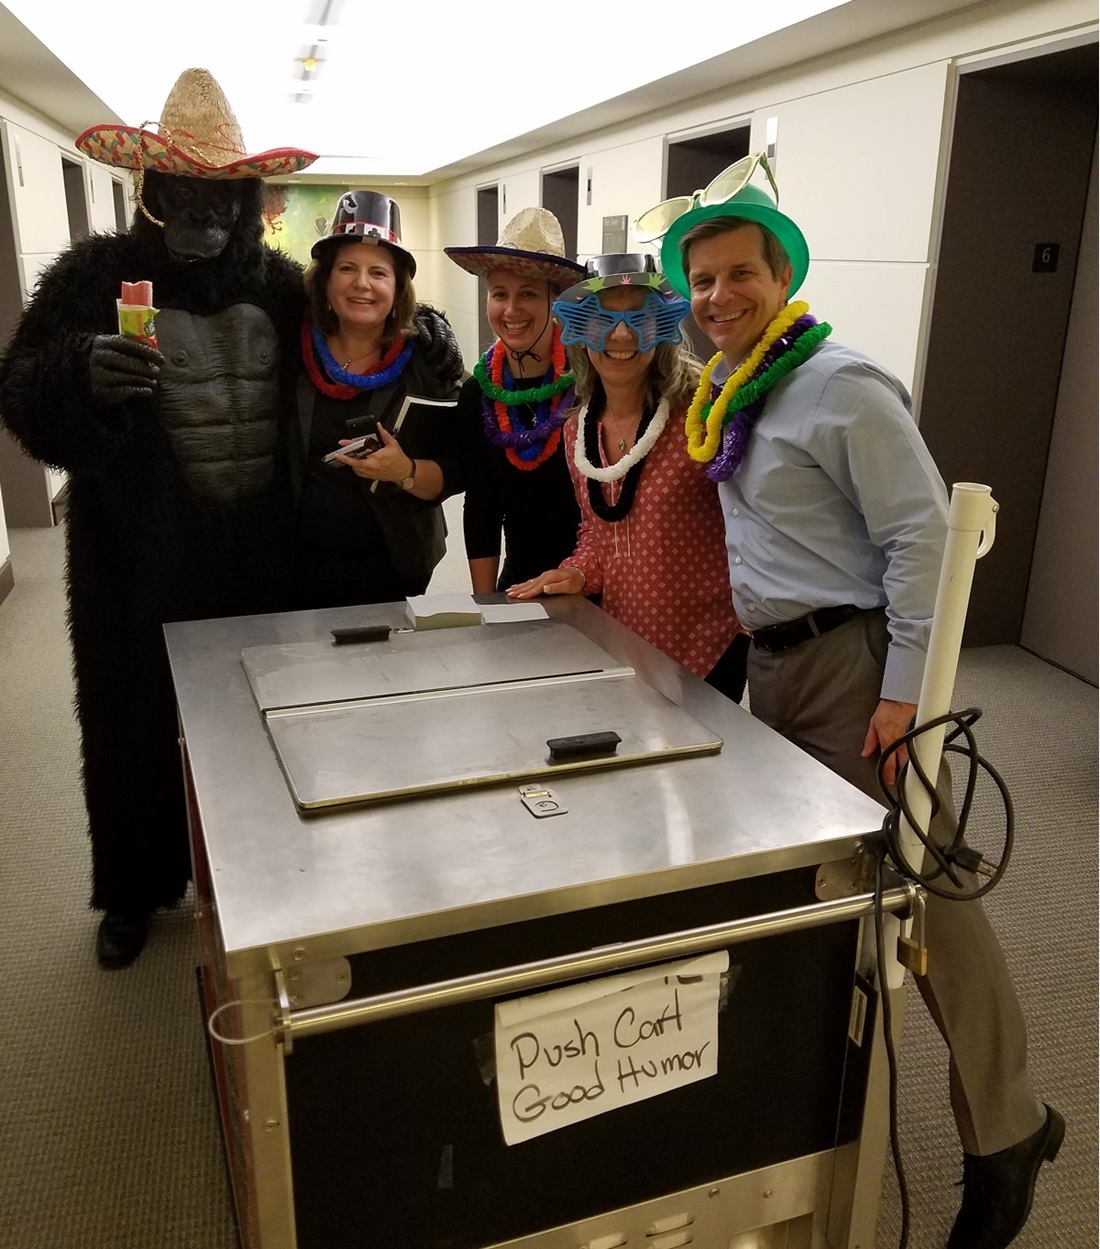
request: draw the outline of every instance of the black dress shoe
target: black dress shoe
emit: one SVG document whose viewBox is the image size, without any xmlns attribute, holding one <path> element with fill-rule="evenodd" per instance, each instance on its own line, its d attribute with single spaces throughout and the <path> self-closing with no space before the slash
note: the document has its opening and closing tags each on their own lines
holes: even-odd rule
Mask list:
<svg viewBox="0 0 1100 1249">
<path fill-rule="evenodd" d="M 117 969 L 127 966 L 135 960 L 144 948 L 148 934 L 150 917 L 148 913 L 124 913 L 107 910 L 100 922 L 96 942 L 97 955 L 100 966 L 106 969 Z"/>
<path fill-rule="evenodd" d="M 1022 1230 L 1030 1214 L 1036 1181 L 1043 1162 L 1054 1161 L 1064 1139 L 1065 1123 L 1059 1113 L 1048 1105 L 1046 1121 L 1037 1132 L 1015 1145 L 991 1155 L 979 1156 L 964 1154 L 964 1192 L 962 1204 L 947 1244 L 947 1249 L 1005 1249 Z"/>
</svg>

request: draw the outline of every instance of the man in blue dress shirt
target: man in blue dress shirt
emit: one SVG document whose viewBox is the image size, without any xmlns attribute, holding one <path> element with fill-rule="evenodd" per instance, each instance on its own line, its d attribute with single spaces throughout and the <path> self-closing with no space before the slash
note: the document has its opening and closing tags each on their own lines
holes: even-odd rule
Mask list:
<svg viewBox="0 0 1100 1249">
<path fill-rule="evenodd" d="M 662 267 L 674 286 L 691 299 L 694 318 L 722 355 L 709 377 L 710 420 L 689 419 L 689 438 L 720 484 L 733 598 L 740 619 L 752 634 L 748 679 L 752 713 L 880 802 L 876 771 L 878 754 L 901 735 L 916 712 L 946 533 L 947 498 L 944 484 L 911 416 L 909 395 L 898 379 L 861 353 L 831 342 L 805 306 L 788 303 L 805 276 L 810 258 L 802 232 L 762 191 L 747 185 L 725 203 L 690 209 L 665 234 Z M 1039 1168 L 1056 1155 L 1065 1128 L 1059 1114 L 1037 1100 L 1028 1075 L 1026 1026 L 999 943 L 979 901 L 956 902 L 928 896 L 926 929 L 928 971 L 917 983 L 951 1053 L 951 1101 L 964 1152 L 964 1197 L 947 1249 L 1000 1249 L 1012 1241 L 1026 1222 Z M 713 441 L 724 412 L 735 413 L 720 447 Z M 883 768 L 888 784 L 895 780 L 896 755 Z"/>
</svg>

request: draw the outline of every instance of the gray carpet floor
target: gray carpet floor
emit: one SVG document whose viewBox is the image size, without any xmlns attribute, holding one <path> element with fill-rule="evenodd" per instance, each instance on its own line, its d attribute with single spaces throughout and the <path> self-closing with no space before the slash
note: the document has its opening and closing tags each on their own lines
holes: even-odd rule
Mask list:
<svg viewBox="0 0 1100 1249">
<path fill-rule="evenodd" d="M 189 905 L 157 919 L 146 954 L 129 970 L 107 973 L 96 968 L 93 951 L 96 917 L 87 910 L 88 863 L 64 614 L 61 530 L 12 531 L 16 588 L 0 608 L 0 937 L 7 971 L 0 1014 L 0 1246 L 4 1249 L 234 1249 L 236 1241 L 193 977 L 196 947 Z M 1044 1170 L 1031 1220 L 1018 1249 L 1084 1249 L 1097 1245 L 1097 693 L 1093 688 L 1015 648 L 997 646 L 964 654 L 955 705 L 978 704 L 987 712 L 978 729 L 982 752 L 1004 773 L 1017 805 L 1018 841 L 1012 871 L 988 903 L 1010 959 L 1030 1024 L 1033 1074 L 1042 1096 L 1062 1110 L 1070 1127 L 1058 1163 Z M 959 1198 L 960 1158 L 947 1104 L 945 1053 L 914 992 L 907 1006 L 901 1076 L 901 1138 L 913 1198 L 913 1249 L 940 1249 Z M 899 1224 L 893 1180 L 887 1175 L 877 1249 L 896 1245 Z M 450 558 L 432 588 L 465 588 L 461 558 Z"/>
</svg>

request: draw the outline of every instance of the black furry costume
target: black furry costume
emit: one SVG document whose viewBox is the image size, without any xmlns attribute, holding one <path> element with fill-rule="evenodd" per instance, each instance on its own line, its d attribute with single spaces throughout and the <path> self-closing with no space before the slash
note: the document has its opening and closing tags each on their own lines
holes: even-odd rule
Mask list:
<svg viewBox="0 0 1100 1249">
<path fill-rule="evenodd" d="M 281 442 L 298 362 L 297 338 L 303 309 L 302 269 L 262 243 L 261 183 L 246 180 L 238 219 L 220 256 L 189 264 L 172 259 L 161 229 L 137 214 L 128 234 L 95 236 L 75 245 L 45 272 L 0 365 L 0 416 L 29 454 L 70 473 L 67 534 L 69 613 L 93 862 L 92 907 L 123 913 L 144 913 L 180 900 L 191 875 L 174 698 L 161 626 L 168 621 L 254 613 L 279 608 L 287 570 L 286 526 L 290 515 Z M 93 335 L 117 333 L 116 301 L 122 281 L 152 280 L 160 349 L 165 357 L 156 395 L 107 407 L 93 400 L 88 367 Z M 154 215 L 177 179 L 148 172 L 143 197 Z"/>
</svg>

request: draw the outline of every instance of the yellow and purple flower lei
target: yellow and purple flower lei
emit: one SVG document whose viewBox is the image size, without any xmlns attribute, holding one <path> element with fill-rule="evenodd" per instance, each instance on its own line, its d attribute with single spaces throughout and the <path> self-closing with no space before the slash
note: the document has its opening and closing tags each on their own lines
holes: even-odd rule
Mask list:
<svg viewBox="0 0 1100 1249">
<path fill-rule="evenodd" d="M 783 377 L 801 364 L 832 331 L 829 323 L 819 323 L 809 313 L 807 304 L 798 300 L 784 309 L 770 324 L 753 351 L 730 377 L 712 402 L 707 402 L 712 390 L 711 375 L 723 355 L 719 352 L 707 363 L 685 422 L 689 453 L 697 462 L 708 463 L 707 477 L 714 482 L 727 481 L 743 460 L 751 432 L 764 407 L 767 392 Z"/>
</svg>

